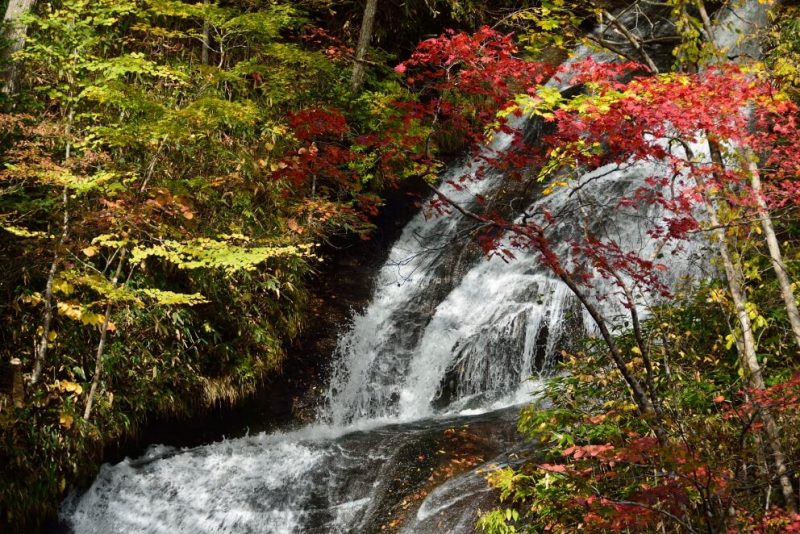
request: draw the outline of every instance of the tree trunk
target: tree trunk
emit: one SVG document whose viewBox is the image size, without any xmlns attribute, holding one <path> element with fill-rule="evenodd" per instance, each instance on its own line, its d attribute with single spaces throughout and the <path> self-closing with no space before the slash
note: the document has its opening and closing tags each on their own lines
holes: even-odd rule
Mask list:
<svg viewBox="0 0 800 534">
<path fill-rule="evenodd" d="M 204 17 L 203 26 L 201 61 L 202 65 L 209 65 L 210 32 L 210 24 L 207 18 L 207 13 L 205 19 Z M 208 7 L 210 3 L 210 0 L 204 0 L 205 7 Z"/>
<path fill-rule="evenodd" d="M 53 317 L 53 286 L 58 267 L 61 260 L 60 254 L 65 244 L 69 230 L 68 190 L 65 184 L 62 191 L 62 206 L 64 211 L 63 215 L 61 233 L 58 243 L 54 252 L 46 283 L 44 299 L 44 313 L 42 326 L 42 330 L 35 348 L 34 365 L 31 377 L 31 384 L 36 384 L 40 379 L 46 359 L 49 346 L 52 319 Z"/>
<path fill-rule="evenodd" d="M 90 417 L 94 399 L 102 374 L 102 360 L 107 337 L 108 328 L 110 321 L 110 317 L 113 300 L 109 296 L 101 329 L 101 334 L 96 353 L 95 369 L 90 390 L 87 399 L 85 410 L 83 415 L 83 419 L 88 421 Z M 120 254 L 116 271 L 112 280 L 112 287 L 117 288 L 121 272 L 123 267 L 127 249 L 122 248 Z"/>
<path fill-rule="evenodd" d="M 11 358 L 10 363 L 11 382 L 10 385 L 10 393 L 13 406 L 17 408 L 22 408 L 25 403 L 25 396 L 22 372 L 22 365 L 20 359 L 16 358 Z"/>
<path fill-rule="evenodd" d="M 662 426 L 659 412 L 651 401 L 645 389 L 641 384 L 630 372 L 625 363 L 623 355 L 608 327 L 605 319 L 597 308 L 588 299 L 568 274 L 559 271 L 554 273 L 562 280 L 581 303 L 592 318 L 599 330 L 614 363 L 628 385 L 639 410 L 644 417 L 652 419 L 650 422 L 655 424 L 654 429 L 661 443 L 666 443 L 666 433 Z"/>
<path fill-rule="evenodd" d="M 747 166 L 750 176 L 751 189 L 756 202 L 757 212 L 767 245 L 772 266 L 779 283 L 781 295 L 785 305 L 791 328 L 798 346 L 800 349 L 800 315 L 791 282 L 788 276 L 786 266 L 783 260 L 781 248 L 774 229 L 760 178 L 760 171 L 754 160 L 753 154 L 748 150 L 742 150 L 740 154 L 743 164 Z M 724 170 L 725 166 L 720 145 L 715 141 L 709 139 L 709 147 L 711 156 L 714 163 Z"/>
<path fill-rule="evenodd" d="M 800 349 L 800 315 L 791 283 L 788 276 L 780 247 L 763 193 L 759 170 L 755 162 L 750 162 L 749 167 L 751 178 L 751 188 L 756 200 L 759 219 L 768 247 L 771 263 L 779 283 L 781 295 L 785 305 L 790 325 L 797 344 Z"/>
<path fill-rule="evenodd" d="M 60 254 L 66 242 L 69 231 L 69 223 L 68 188 L 65 183 L 62 190 L 62 201 L 63 215 L 61 233 L 59 240 L 54 252 L 46 284 L 44 299 L 44 314 L 41 334 L 35 346 L 34 365 L 31 377 L 31 384 L 36 384 L 41 377 L 49 346 L 50 329 L 53 315 L 53 285 L 58 266 L 61 260 Z M 65 133 L 66 140 L 65 157 L 65 163 L 71 159 L 72 144 L 70 139 L 74 114 L 70 110 Z"/>
<path fill-rule="evenodd" d="M 759 390 L 766 389 L 761 367 L 756 354 L 756 342 L 747 308 L 747 300 L 741 266 L 734 262 L 725 234 L 725 230 L 720 224 L 716 209 L 705 188 L 705 180 L 697 173 L 696 180 L 702 190 L 703 202 L 705 206 L 723 264 L 736 316 L 742 335 L 737 347 L 740 352 L 741 365 L 750 387 Z M 758 409 L 760 417 L 764 423 L 768 443 L 772 452 L 773 461 L 787 509 L 793 513 L 796 508 L 793 487 L 790 480 L 780 439 L 780 432 L 774 419 L 769 411 L 763 407 Z M 713 146 L 711 150 L 713 160 L 717 160 L 719 152 L 715 156 Z M 691 160 L 692 155 L 687 153 Z"/>
<path fill-rule="evenodd" d="M 742 340 L 736 340 L 743 370 L 751 387 L 760 390 L 765 389 L 762 370 L 756 356 L 756 344 L 746 306 L 746 294 L 744 288 L 744 278 L 740 265 L 734 265 L 725 237 L 725 232 L 719 224 L 715 207 L 705 191 L 703 191 L 703 198 L 719 247 L 733 301 L 737 319 L 742 330 Z M 782 259 L 779 247 L 761 188 L 760 175 L 754 162 L 749 162 L 751 174 L 751 185 L 756 196 L 759 218 L 766 236 L 772 262 L 781 286 L 781 291 L 789 313 L 793 331 L 797 335 L 791 308 L 800 327 L 800 319 Z M 791 512 L 796 512 L 795 494 L 787 469 L 780 439 L 780 431 L 770 411 L 760 406 L 757 411 L 764 424 L 767 441 L 772 453 L 773 461 L 787 510 Z M 713 31 L 703 0 L 696 0 L 703 22 L 704 29 L 710 42 L 715 45 Z M 709 147 L 712 160 L 721 170 L 725 168 L 720 145 L 709 138 Z M 698 178 L 698 185 L 704 189 L 702 178 Z M 714 45 L 715 53 L 719 55 L 719 48 Z"/>
<path fill-rule="evenodd" d="M 13 54 L 21 50 L 24 46 L 27 29 L 26 25 L 20 23 L 19 18 L 33 7 L 35 0 L 10 0 L 3 20 L 8 29 L 5 36 L 9 43 L 9 47 L 5 50 L 3 60 L 8 62 Z M 16 84 L 18 76 L 18 70 L 16 65 L 9 65 L 6 70 L 3 83 L 3 92 L 7 94 L 13 94 L 16 89 Z"/>
<path fill-rule="evenodd" d="M 367 0 L 365 7 L 359 38 L 356 51 L 356 55 L 352 73 L 351 84 L 351 88 L 353 92 L 359 91 L 363 83 L 365 73 L 364 64 L 372 37 L 377 6 L 377 0 Z"/>
<path fill-rule="evenodd" d="M 625 306 L 628 310 L 631 318 L 633 331 L 646 372 L 645 382 L 654 413 L 659 421 L 657 428 L 662 429 L 660 421 L 664 418 L 655 383 L 655 375 L 647 344 L 644 339 L 640 318 L 634 293 L 621 275 L 616 270 L 609 266 L 608 271 L 624 294 L 625 298 Z M 599 311 L 592 312 L 594 306 L 577 294 L 578 289 L 568 285 L 587 309 L 600 328 L 598 320 L 606 321 L 600 316 Z M 581 206 L 581 212 L 584 218 L 583 227 L 585 238 L 589 239 L 590 235 L 588 221 L 591 215 Z M 606 338 L 606 344 L 612 352 L 619 352 L 615 343 L 611 344 Z M 634 385 L 625 377 L 631 388 L 635 390 Z M 664 247 L 667 241 L 663 241 L 659 248 Z M 642 404 L 642 408 L 651 409 Z M 622 362 L 622 354 L 620 353 L 619 357 Z M 661 441 L 662 435 L 657 433 Z M 642 387 L 640 382 L 637 387 Z M 666 438 L 666 432 L 662 436 Z M 666 443 L 665 439 L 661 443 Z"/>
</svg>

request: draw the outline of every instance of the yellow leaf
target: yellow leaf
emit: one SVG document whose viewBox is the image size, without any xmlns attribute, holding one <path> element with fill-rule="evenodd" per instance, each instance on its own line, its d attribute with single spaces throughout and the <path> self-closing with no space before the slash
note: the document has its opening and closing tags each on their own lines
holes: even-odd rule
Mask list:
<svg viewBox="0 0 800 534">
<path fill-rule="evenodd" d="M 24 296 L 22 299 L 23 302 L 34 305 L 37 305 L 43 301 L 42 295 L 37 292 L 32 294 Z"/>
<path fill-rule="evenodd" d="M 59 418 L 59 422 L 64 428 L 69 429 L 73 426 L 74 419 L 71 415 L 62 413 Z"/>
<path fill-rule="evenodd" d="M 54 342 L 58 335 L 56 331 L 50 331 L 47 337 L 49 342 Z"/>
<path fill-rule="evenodd" d="M 61 294 L 67 296 L 71 295 L 74 291 L 74 286 L 65 280 L 61 279 L 58 279 L 53 282 L 53 291 Z"/>
<path fill-rule="evenodd" d="M 53 237 L 44 232 L 38 231 L 32 231 L 21 227 L 4 225 L 0 225 L 0 227 L 10 233 L 19 237 L 28 238 L 34 238 L 45 237 L 43 238 Z"/>
<path fill-rule="evenodd" d="M 114 333 L 117 329 L 116 325 L 111 321 L 109 321 L 107 325 L 107 331 Z"/>
<path fill-rule="evenodd" d="M 88 257 L 92 257 L 97 254 L 97 250 L 94 246 L 91 246 L 87 247 L 82 250 L 83 254 L 87 256 Z"/>
<path fill-rule="evenodd" d="M 74 394 L 78 395 L 82 394 L 83 390 L 81 385 L 77 383 L 66 380 L 62 380 L 57 382 L 58 388 L 65 392 L 76 393 Z"/>
<path fill-rule="evenodd" d="M 81 313 L 78 320 L 80 320 L 83 324 L 99 326 L 103 324 L 104 320 L 105 319 L 103 315 L 87 311 Z"/>
<path fill-rule="evenodd" d="M 83 391 L 83 387 L 76 382 L 70 382 L 66 380 L 61 380 L 61 386 L 65 391 L 69 391 L 70 393 L 74 393 L 79 396 Z"/>
<path fill-rule="evenodd" d="M 69 318 L 73 320 L 79 321 L 83 321 L 83 315 L 80 306 L 72 303 L 64 302 L 58 302 L 57 307 L 58 313 Z"/>
</svg>

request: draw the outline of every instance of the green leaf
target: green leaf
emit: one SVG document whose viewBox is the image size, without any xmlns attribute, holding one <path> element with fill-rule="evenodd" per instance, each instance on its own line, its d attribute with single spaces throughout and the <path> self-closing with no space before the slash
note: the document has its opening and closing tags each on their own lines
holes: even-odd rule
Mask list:
<svg viewBox="0 0 800 534">
<path fill-rule="evenodd" d="M 159 305 L 169 306 L 182 305 L 192 306 L 209 302 L 203 295 L 197 293 L 191 294 L 179 293 L 151 288 L 137 290 L 139 293 L 149 298 Z"/>
</svg>

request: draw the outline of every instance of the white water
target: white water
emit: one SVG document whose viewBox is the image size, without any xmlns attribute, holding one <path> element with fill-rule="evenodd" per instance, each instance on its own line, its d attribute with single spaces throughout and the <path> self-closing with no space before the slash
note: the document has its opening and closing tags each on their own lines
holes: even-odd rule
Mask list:
<svg viewBox="0 0 800 534">
<path fill-rule="evenodd" d="M 417 443 L 455 423 L 450 414 L 482 414 L 500 427 L 501 409 L 527 400 L 537 384 L 526 379 L 547 368 L 555 353 L 592 327 L 565 287 L 542 268 L 536 255 L 519 251 L 514 262 L 478 259 L 459 239 L 470 225 L 457 216 L 431 219 L 420 214 L 408 224 L 377 277 L 373 300 L 340 341 L 327 401 L 320 415 L 321 423 L 291 433 L 261 434 L 181 451 L 155 447 L 143 458 L 104 466 L 90 490 L 73 496 L 62 506 L 61 519 L 77 533 L 133 533 L 361 532 L 376 529 L 386 521 L 381 506 L 391 500 L 392 482 L 408 469 L 407 452 L 416 451 Z M 563 243 L 586 229 L 616 240 L 625 248 L 649 256 L 655 252 L 645 230 L 660 215 L 655 208 L 640 212 L 619 208 L 618 199 L 664 169 L 658 161 L 621 168 L 602 168 L 586 174 L 570 188 L 561 188 L 528 210 L 551 209 L 572 222 L 553 231 L 552 238 Z M 488 496 L 480 476 L 470 471 L 432 491 L 406 526 L 405 532 L 441 532 L 441 521 L 451 533 L 471 531 L 477 503 Z M 696 266 L 700 245 L 692 244 L 682 250 L 664 249 L 662 262 L 669 266 L 664 282 L 674 288 L 684 274 L 703 272 Z M 478 181 L 466 180 L 463 190 L 443 185 L 450 198 L 468 205 L 475 193 L 490 193 L 501 177 L 490 176 Z M 622 314 L 613 285 L 597 280 L 592 293 L 597 303 L 608 314 Z M 500 135 L 488 150 L 506 151 L 510 138 Z M 475 172 L 476 163 L 449 172 L 452 179 Z M 760 6 L 754 1 L 745 6 L 748 14 Z M 649 296 L 639 295 L 639 302 L 645 310 Z"/>
</svg>

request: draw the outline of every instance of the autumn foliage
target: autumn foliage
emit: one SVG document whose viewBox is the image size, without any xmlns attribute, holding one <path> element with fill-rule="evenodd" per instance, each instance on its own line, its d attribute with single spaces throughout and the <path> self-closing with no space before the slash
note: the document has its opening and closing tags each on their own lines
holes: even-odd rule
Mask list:
<svg viewBox="0 0 800 534">
<path fill-rule="evenodd" d="M 306 2 L 207 3 L 63 0 L 31 15 L 26 47 L 18 55 L 24 92 L 0 114 L 4 167 L 0 173 L 0 231 L 3 260 L 3 343 L 30 376 L 28 405 L 0 411 L 0 496 L 24 513 L 0 515 L 0 524 L 47 517 L 72 481 L 91 472 L 104 443 L 129 433 L 154 413 L 183 413 L 250 393 L 283 362 L 285 343 L 302 329 L 318 243 L 355 235 L 368 240 L 385 191 L 412 180 L 434 190 L 424 209 L 433 216 L 460 215 L 474 222 L 473 236 L 486 255 L 513 261 L 519 253 L 531 254 L 580 301 L 599 337 L 562 356 L 563 371 L 549 381 L 543 393 L 550 405 L 525 409 L 520 430 L 542 444 L 520 467 L 493 470 L 488 476 L 506 508 L 484 513 L 479 525 L 488 532 L 542 531 L 651 532 L 800 532 L 800 519 L 785 495 L 797 486 L 800 387 L 796 346 L 788 329 L 758 219 L 774 220 L 788 259 L 783 269 L 797 280 L 800 141 L 795 66 L 782 59 L 777 70 L 718 62 L 701 69 L 700 20 L 684 25 L 676 56 L 695 60 L 661 75 L 635 58 L 604 62 L 587 56 L 556 66 L 519 44 L 520 36 L 485 25 L 472 32 L 450 30 L 420 43 L 406 60 L 369 80 L 363 93 L 351 94 L 347 82 L 354 50 L 302 9 Z M 583 202 L 580 189 L 604 173 L 647 165 L 659 169 L 613 200 L 615 211 L 636 215 L 646 243 L 633 247 L 591 226 L 591 202 Z M 671 256 L 699 242 L 724 247 L 745 301 L 739 308 L 721 276 L 681 289 L 670 284 Z M 525 192 L 506 207 L 480 194 L 465 206 L 452 201 L 447 190 L 463 191 L 486 176 L 504 177 L 503 187 Z M 551 44 L 559 23 L 572 21 L 564 1 L 546 1 L 528 12 L 559 14 L 537 21 Z M 446 162 L 466 157 L 473 163 L 470 172 L 436 185 Z M 699 14 L 704 2 L 668 2 L 680 22 Z M 533 201 L 573 188 L 566 211 Z M 604 287 L 619 313 L 605 312 L 592 292 Z M 744 323 L 759 343 L 746 367 Z M 776 449 L 785 450 L 789 472 L 780 475 Z M 765 383 L 753 386 L 753 370 L 764 368 Z M 795 49 L 777 35 L 778 50 Z M 502 151 L 490 144 L 506 137 Z"/>
<path fill-rule="evenodd" d="M 480 524 L 488 532 L 512 532 L 515 525 L 533 524 L 548 531 L 658 531 L 666 528 L 692 532 L 700 524 L 713 533 L 741 528 L 753 532 L 791 531 L 797 516 L 777 510 L 752 518 L 753 495 L 743 489 L 753 484 L 764 491 L 776 482 L 769 462 L 752 472 L 751 460 L 763 454 L 764 412 L 789 425 L 798 406 L 794 379 L 765 388 L 733 388 L 731 406 L 704 393 L 702 403 L 675 402 L 687 380 L 702 388 L 720 379 L 690 378 L 668 367 L 666 359 L 672 345 L 656 322 L 643 324 L 637 310 L 646 294 L 665 302 L 676 297 L 665 280 L 670 260 L 647 250 L 680 250 L 710 231 L 704 209 L 724 206 L 727 242 L 739 248 L 760 212 L 795 213 L 798 199 L 798 108 L 768 73 L 735 65 L 717 65 L 702 73 L 676 72 L 654 76 L 649 68 L 633 63 L 598 63 L 590 58 L 568 64 L 559 71 L 517 59 L 509 37 L 484 29 L 471 36 L 451 32 L 425 42 L 397 70 L 420 95 L 422 112 L 436 129 L 454 126 L 469 132 L 476 147 L 487 130 L 515 135 L 511 151 L 501 156 L 530 171 L 510 176 L 549 183 L 544 194 L 579 182 L 589 171 L 658 163 L 658 168 L 631 192 L 616 198 L 617 209 L 652 214 L 639 223 L 655 246 L 628 249 L 612 236 L 594 233 L 588 224 L 572 236 L 567 252 L 553 238 L 559 227 L 574 224 L 564 213 L 550 211 L 546 203 L 512 215 L 481 209 L 483 198 L 468 206 L 458 205 L 439 189 L 429 207 L 438 215 L 459 212 L 479 225 L 478 238 L 486 253 L 514 261 L 516 248 L 534 252 L 552 273 L 566 283 L 588 309 L 606 344 L 592 347 L 594 365 L 604 365 L 603 375 L 615 377 L 617 396 L 601 405 L 610 392 L 597 388 L 594 378 L 557 379 L 556 384 L 572 383 L 566 401 L 563 390 L 548 392 L 555 408 L 538 413 L 534 407 L 522 419 L 521 428 L 550 445 L 551 462 L 530 464 L 518 471 L 506 468 L 489 475 L 511 508 L 485 515 Z M 629 314 L 630 338 L 611 335 L 613 320 L 587 298 L 600 279 L 619 289 L 613 296 Z M 532 144 L 505 121 L 522 113 L 544 123 L 542 136 Z M 735 332 L 721 335 L 711 349 L 736 370 Z M 477 96 L 500 110 L 500 119 L 477 110 L 464 117 L 464 103 Z M 502 159 L 481 148 L 473 154 L 491 168 L 504 171 Z M 754 302 L 747 311 L 764 334 L 776 325 L 762 317 Z M 486 165 L 481 172 L 451 179 L 450 186 L 459 189 L 487 174 Z M 758 168 L 763 190 L 752 190 L 754 166 Z M 731 309 L 717 291 L 711 302 L 722 305 L 722 314 Z M 551 75 L 562 89 L 541 83 Z M 715 374 L 701 363 L 693 372 Z M 571 396 L 584 391 L 583 405 Z M 591 365 L 575 363 L 571 368 L 592 369 Z M 796 454 L 787 435 L 780 438 Z M 632 404 L 619 403 L 620 398 L 632 398 Z M 703 409 L 711 409 L 716 415 L 701 415 Z"/>
</svg>

